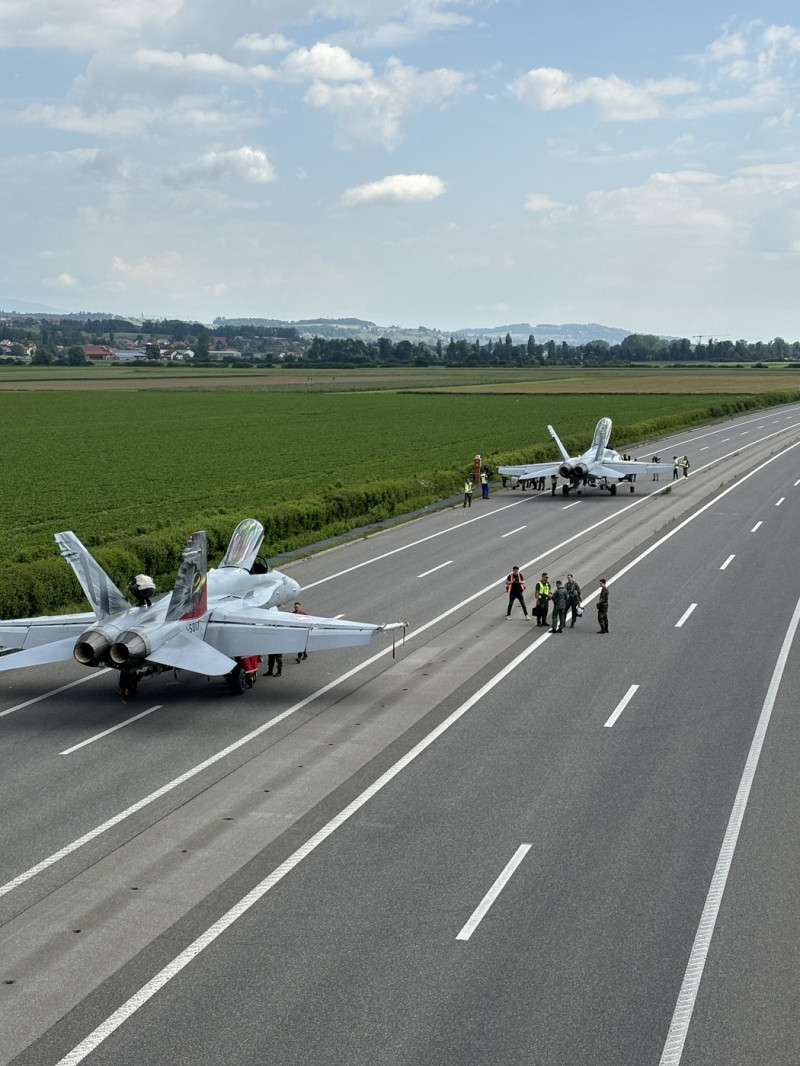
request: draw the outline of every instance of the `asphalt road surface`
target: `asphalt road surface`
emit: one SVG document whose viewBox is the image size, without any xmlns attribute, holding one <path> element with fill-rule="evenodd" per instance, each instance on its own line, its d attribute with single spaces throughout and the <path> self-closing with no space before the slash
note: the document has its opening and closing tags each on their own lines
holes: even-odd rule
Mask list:
<svg viewBox="0 0 800 1066">
<path fill-rule="evenodd" d="M 142 682 L 135 702 L 119 699 L 112 673 L 61 665 L 5 674 L 0 691 L 0 1065 L 186 1066 L 506 1066 L 796 1066 L 800 1063 L 798 729 L 800 586 L 800 406 L 749 415 L 646 445 L 636 457 L 663 456 L 665 473 L 614 496 L 592 490 L 567 497 L 505 489 L 284 567 L 303 585 L 302 605 L 313 613 L 410 624 L 404 641 L 313 655 L 235 699 L 220 682 L 171 673 Z M 584 592 L 585 616 L 560 635 L 506 610 L 504 577 L 514 563 L 525 573 L 529 594 L 543 569 L 555 580 L 573 571 Z M 597 633 L 598 578 L 610 581 L 609 634 Z M 671 455 L 687 452 L 691 476 L 671 481 Z"/>
</svg>

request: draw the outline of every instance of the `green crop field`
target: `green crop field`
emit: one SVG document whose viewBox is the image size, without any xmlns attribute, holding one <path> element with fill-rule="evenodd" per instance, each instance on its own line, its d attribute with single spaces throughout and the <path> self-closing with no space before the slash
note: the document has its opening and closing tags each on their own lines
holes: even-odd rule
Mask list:
<svg viewBox="0 0 800 1066">
<path fill-rule="evenodd" d="M 770 372 L 752 377 L 737 372 L 705 375 L 696 394 L 685 391 L 693 375 L 683 375 L 683 392 L 668 371 L 587 374 L 581 368 L 507 373 L 472 368 L 456 375 L 407 371 L 360 371 L 347 378 L 351 391 L 342 391 L 341 375 L 312 374 L 301 382 L 292 374 L 250 383 L 234 372 L 217 383 L 194 374 L 192 388 L 171 388 L 166 379 L 142 379 L 133 391 L 113 379 L 80 389 L 76 380 L 58 374 L 0 384 L 0 453 L 3 457 L 0 559 L 6 565 L 0 591 L 0 617 L 16 617 L 71 608 L 82 600 L 76 581 L 54 551 L 53 532 L 72 528 L 123 588 L 134 572 L 150 572 L 163 589 L 174 577 L 186 536 L 196 529 L 208 529 L 212 563 L 218 557 L 238 519 L 252 515 L 265 524 L 264 554 L 273 555 L 457 494 L 477 452 L 493 466 L 558 457 L 545 425 L 553 423 L 570 451 L 586 448 L 598 417 L 608 414 L 615 422 L 614 445 L 623 450 L 654 435 L 754 407 L 798 399 L 799 393 Z"/>
<path fill-rule="evenodd" d="M 273 505 L 338 488 L 453 471 L 453 492 L 476 452 L 495 463 L 502 457 L 524 455 L 529 447 L 549 443 L 545 423 L 554 421 L 563 437 L 589 437 L 598 416 L 608 414 L 620 425 L 693 410 L 724 397 L 658 396 L 524 396 L 411 394 L 386 392 L 345 394 L 156 391 L 143 393 L 90 391 L 0 393 L 0 442 L 3 456 L 3 516 L 0 525 L 0 560 L 28 559 L 52 548 L 52 532 L 71 527 L 89 544 L 107 543 L 119 537 L 177 526 L 187 533 L 220 514 L 260 516 Z"/>
</svg>

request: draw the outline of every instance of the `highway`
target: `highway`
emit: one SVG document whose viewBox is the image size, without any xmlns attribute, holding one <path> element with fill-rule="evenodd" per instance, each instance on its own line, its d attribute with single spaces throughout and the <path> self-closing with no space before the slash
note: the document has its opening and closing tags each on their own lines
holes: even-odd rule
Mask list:
<svg viewBox="0 0 800 1066">
<path fill-rule="evenodd" d="M 0 688 L 0 960 L 0 1066 L 208 1064 L 506 1066 L 796 1066 L 800 1061 L 798 764 L 800 449 L 800 405 L 743 415 L 635 449 L 636 457 L 663 456 L 665 473 L 614 496 L 590 491 L 567 497 L 505 489 L 280 567 L 300 581 L 307 611 L 370 621 L 409 620 L 405 640 L 312 655 L 235 699 L 221 683 L 169 673 L 143 681 L 134 702 L 118 699 L 113 674 L 72 665 L 6 673 Z M 506 609 L 504 578 L 514 563 L 526 574 L 529 603 L 537 576 L 576 574 L 587 610 L 574 628 L 554 635 Z M 609 635 L 596 633 L 598 578 L 610 581 Z M 671 455 L 687 452 L 692 476 L 671 482 Z"/>
</svg>

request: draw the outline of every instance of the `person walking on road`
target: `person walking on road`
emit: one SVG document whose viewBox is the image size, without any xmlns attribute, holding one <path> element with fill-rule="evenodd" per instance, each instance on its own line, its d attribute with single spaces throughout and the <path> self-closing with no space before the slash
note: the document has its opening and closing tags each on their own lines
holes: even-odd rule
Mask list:
<svg viewBox="0 0 800 1066">
<path fill-rule="evenodd" d="M 550 633 L 562 633 L 566 619 L 567 603 L 567 593 L 561 581 L 557 580 L 555 589 L 552 594 L 553 614 Z"/>
<path fill-rule="evenodd" d="M 471 507 L 473 488 L 473 483 L 471 479 L 467 478 L 464 484 L 464 497 L 463 508 Z"/>
<path fill-rule="evenodd" d="M 282 672 L 283 658 L 283 654 L 268 654 L 267 663 L 267 669 L 264 674 L 264 676 L 281 676 Z"/>
<path fill-rule="evenodd" d="M 683 474 L 684 478 L 688 477 L 689 473 L 690 463 L 688 456 L 684 455 L 681 461 L 681 465 L 683 470 Z"/>
<path fill-rule="evenodd" d="M 575 580 L 572 574 L 568 574 L 566 582 L 564 586 L 567 596 L 567 606 L 571 612 L 571 617 L 570 628 L 574 627 L 578 614 L 578 609 L 581 603 L 581 591 L 580 587 Z"/>
<path fill-rule="evenodd" d="M 303 615 L 307 615 L 307 613 L 303 610 L 299 601 L 294 603 L 293 609 L 293 613 Z M 295 661 L 298 663 L 308 658 L 307 652 L 304 650 L 298 653 Z"/>
<path fill-rule="evenodd" d="M 609 595 L 605 578 L 600 580 L 600 591 L 597 606 L 599 628 L 598 632 L 607 634 L 609 632 L 608 623 L 608 605 Z"/>
<path fill-rule="evenodd" d="M 651 460 L 652 463 L 661 463 L 660 456 L 654 455 Z M 652 475 L 652 480 L 657 482 L 659 479 L 659 473 L 655 471 Z"/>
<path fill-rule="evenodd" d="M 556 492 L 558 480 L 557 475 L 553 474 L 551 477 L 551 495 L 554 496 L 556 495 Z"/>
<path fill-rule="evenodd" d="M 508 574 L 506 580 L 506 590 L 508 594 L 508 605 L 506 618 L 510 618 L 513 604 L 515 600 L 519 601 L 526 619 L 529 617 L 527 608 L 524 597 L 525 583 L 523 574 L 520 571 L 518 566 L 513 566 L 511 573 Z"/>
<path fill-rule="evenodd" d="M 678 456 L 673 456 L 673 471 L 672 480 L 678 480 L 680 473 L 680 466 L 681 464 Z"/>
<path fill-rule="evenodd" d="M 537 621 L 537 626 L 543 627 L 547 625 L 547 615 L 549 607 L 550 591 L 550 586 L 548 576 L 545 571 L 535 586 Z"/>
<path fill-rule="evenodd" d="M 489 499 L 489 480 L 487 470 L 481 469 L 480 480 L 483 499 Z"/>
</svg>

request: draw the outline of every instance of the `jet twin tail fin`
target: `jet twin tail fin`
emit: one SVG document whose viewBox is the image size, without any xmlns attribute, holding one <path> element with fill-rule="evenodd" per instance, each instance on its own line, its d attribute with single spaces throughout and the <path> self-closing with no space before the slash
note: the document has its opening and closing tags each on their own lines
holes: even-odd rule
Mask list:
<svg viewBox="0 0 800 1066">
<path fill-rule="evenodd" d="M 199 531 L 190 536 L 184 549 L 181 563 L 166 616 L 166 622 L 204 617 L 207 612 L 207 531 Z"/>
<path fill-rule="evenodd" d="M 61 554 L 71 566 L 99 621 L 129 609 L 130 604 L 102 568 L 83 545 L 74 533 L 69 530 L 54 535 Z"/>
<path fill-rule="evenodd" d="M 559 451 L 564 462 L 569 463 L 571 458 L 552 425 L 548 425 L 547 428 Z"/>
</svg>

